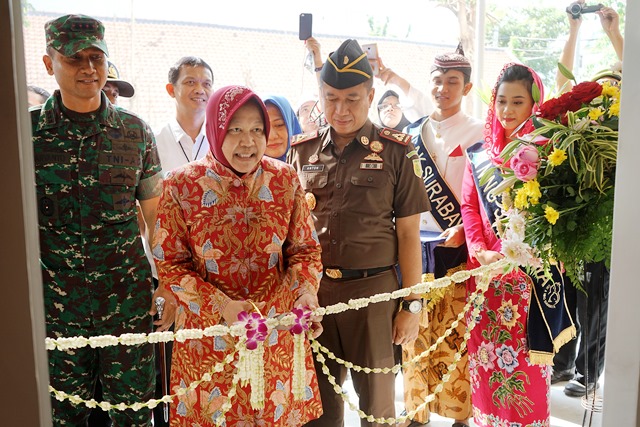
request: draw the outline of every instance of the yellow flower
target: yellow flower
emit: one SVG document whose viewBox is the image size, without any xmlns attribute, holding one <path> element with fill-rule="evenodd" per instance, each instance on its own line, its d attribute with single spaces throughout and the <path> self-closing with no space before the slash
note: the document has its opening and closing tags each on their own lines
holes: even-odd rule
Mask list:
<svg viewBox="0 0 640 427">
<path fill-rule="evenodd" d="M 603 86 L 602 94 L 603 96 L 607 96 L 613 98 L 619 98 L 620 90 L 618 86 L 612 85 L 609 81 L 605 81 L 602 86 Z"/>
<path fill-rule="evenodd" d="M 594 108 L 590 109 L 588 115 L 591 120 L 596 120 L 601 117 L 604 113 L 604 112 L 599 106 L 598 108 Z"/>
<path fill-rule="evenodd" d="M 620 101 L 618 100 L 612 104 L 609 109 L 609 116 L 611 117 L 615 116 L 618 117 L 620 112 Z"/>
<path fill-rule="evenodd" d="M 552 207 L 548 205 L 545 209 L 545 217 L 547 221 L 553 225 L 555 225 L 559 217 L 559 212 Z"/>
<path fill-rule="evenodd" d="M 567 158 L 566 151 L 561 149 L 555 148 L 554 148 L 553 152 L 550 154 L 548 158 L 549 162 L 552 166 L 558 166 L 562 164 Z"/>
<path fill-rule="evenodd" d="M 539 198 L 541 197 L 540 186 L 537 180 L 532 180 L 524 183 L 523 188 L 526 192 L 526 193 L 530 200 L 531 204 L 535 205 L 539 203 Z"/>
<path fill-rule="evenodd" d="M 527 194 L 525 188 L 521 188 L 517 190 L 516 195 L 514 202 L 514 207 L 518 209 L 523 210 L 529 207 L 528 199 Z"/>
<path fill-rule="evenodd" d="M 501 307 L 497 309 L 500 314 L 501 323 L 509 329 L 516 325 L 517 321 L 521 316 L 518 310 L 518 305 L 514 305 L 511 300 L 507 301 L 503 301 Z"/>
</svg>

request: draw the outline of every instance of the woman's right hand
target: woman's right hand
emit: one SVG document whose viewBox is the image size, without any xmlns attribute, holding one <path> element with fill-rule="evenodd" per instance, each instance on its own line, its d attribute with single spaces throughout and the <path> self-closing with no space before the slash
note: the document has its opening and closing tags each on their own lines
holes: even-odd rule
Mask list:
<svg viewBox="0 0 640 427">
<path fill-rule="evenodd" d="M 242 300 L 231 300 L 225 307 L 222 312 L 222 316 L 228 326 L 238 321 L 238 315 L 243 311 L 249 313 L 255 311 L 254 305 L 250 302 Z M 267 302 L 256 302 L 255 305 L 259 310 L 263 310 Z"/>
<path fill-rule="evenodd" d="M 488 265 L 493 263 L 505 257 L 499 252 L 490 250 L 479 250 L 481 251 L 476 251 L 475 256 L 478 261 L 481 265 Z"/>
</svg>

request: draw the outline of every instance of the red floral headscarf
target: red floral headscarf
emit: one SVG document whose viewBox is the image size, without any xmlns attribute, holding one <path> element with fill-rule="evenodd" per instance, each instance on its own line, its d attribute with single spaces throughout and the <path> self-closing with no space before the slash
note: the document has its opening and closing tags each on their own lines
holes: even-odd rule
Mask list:
<svg viewBox="0 0 640 427">
<path fill-rule="evenodd" d="M 532 69 L 522 64 L 512 63 L 508 63 L 503 67 L 492 92 L 492 96 L 486 121 L 484 130 L 485 144 L 495 164 L 501 164 L 500 154 L 508 142 L 506 137 L 504 128 L 495 113 L 495 104 L 499 85 L 506 70 L 515 65 L 519 65 L 525 67 L 531 74 L 533 78 L 533 84 L 537 86 L 540 94 L 539 102 L 535 102 L 531 113 L 534 114 L 539 110 L 540 106 L 544 99 L 544 86 L 538 74 Z M 533 124 L 530 118 L 517 132 L 518 136 L 526 135 L 533 130 Z"/>
<path fill-rule="evenodd" d="M 266 108 L 261 99 L 253 92 L 249 88 L 241 86 L 227 86 L 217 90 L 211 95 L 206 108 L 206 133 L 212 154 L 220 163 L 237 173 L 231 166 L 228 160 L 223 153 L 222 148 L 230 120 L 237 110 L 251 100 L 255 100 L 261 108 L 263 118 L 265 138 L 268 140 L 270 125 Z"/>
</svg>

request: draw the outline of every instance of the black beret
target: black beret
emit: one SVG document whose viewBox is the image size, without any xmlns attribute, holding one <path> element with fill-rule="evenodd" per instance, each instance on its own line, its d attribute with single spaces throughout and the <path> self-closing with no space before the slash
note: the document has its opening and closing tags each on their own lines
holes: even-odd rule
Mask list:
<svg viewBox="0 0 640 427">
<path fill-rule="evenodd" d="M 352 39 L 348 39 L 335 51 L 330 54 L 321 71 L 321 79 L 329 85 L 337 89 L 344 89 L 352 87 L 372 79 L 373 71 L 366 55 L 356 40 Z"/>
</svg>

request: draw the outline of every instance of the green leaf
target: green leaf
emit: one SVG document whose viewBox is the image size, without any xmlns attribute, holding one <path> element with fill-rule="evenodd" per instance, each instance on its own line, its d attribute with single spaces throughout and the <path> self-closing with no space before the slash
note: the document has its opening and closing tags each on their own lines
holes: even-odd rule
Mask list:
<svg viewBox="0 0 640 427">
<path fill-rule="evenodd" d="M 499 334 L 498 339 L 497 341 L 502 344 L 503 343 L 507 341 L 512 339 L 512 335 L 510 333 L 505 330 L 500 330 Z"/>
<path fill-rule="evenodd" d="M 541 96 L 540 90 L 537 85 L 537 84 L 533 83 L 531 91 L 532 91 L 532 96 L 534 103 L 538 104 L 540 100 Z"/>
<path fill-rule="evenodd" d="M 562 64 L 559 61 L 558 64 L 558 68 L 562 75 L 568 79 L 573 81 L 576 82 L 576 80 L 574 76 L 570 70 Z"/>
</svg>

